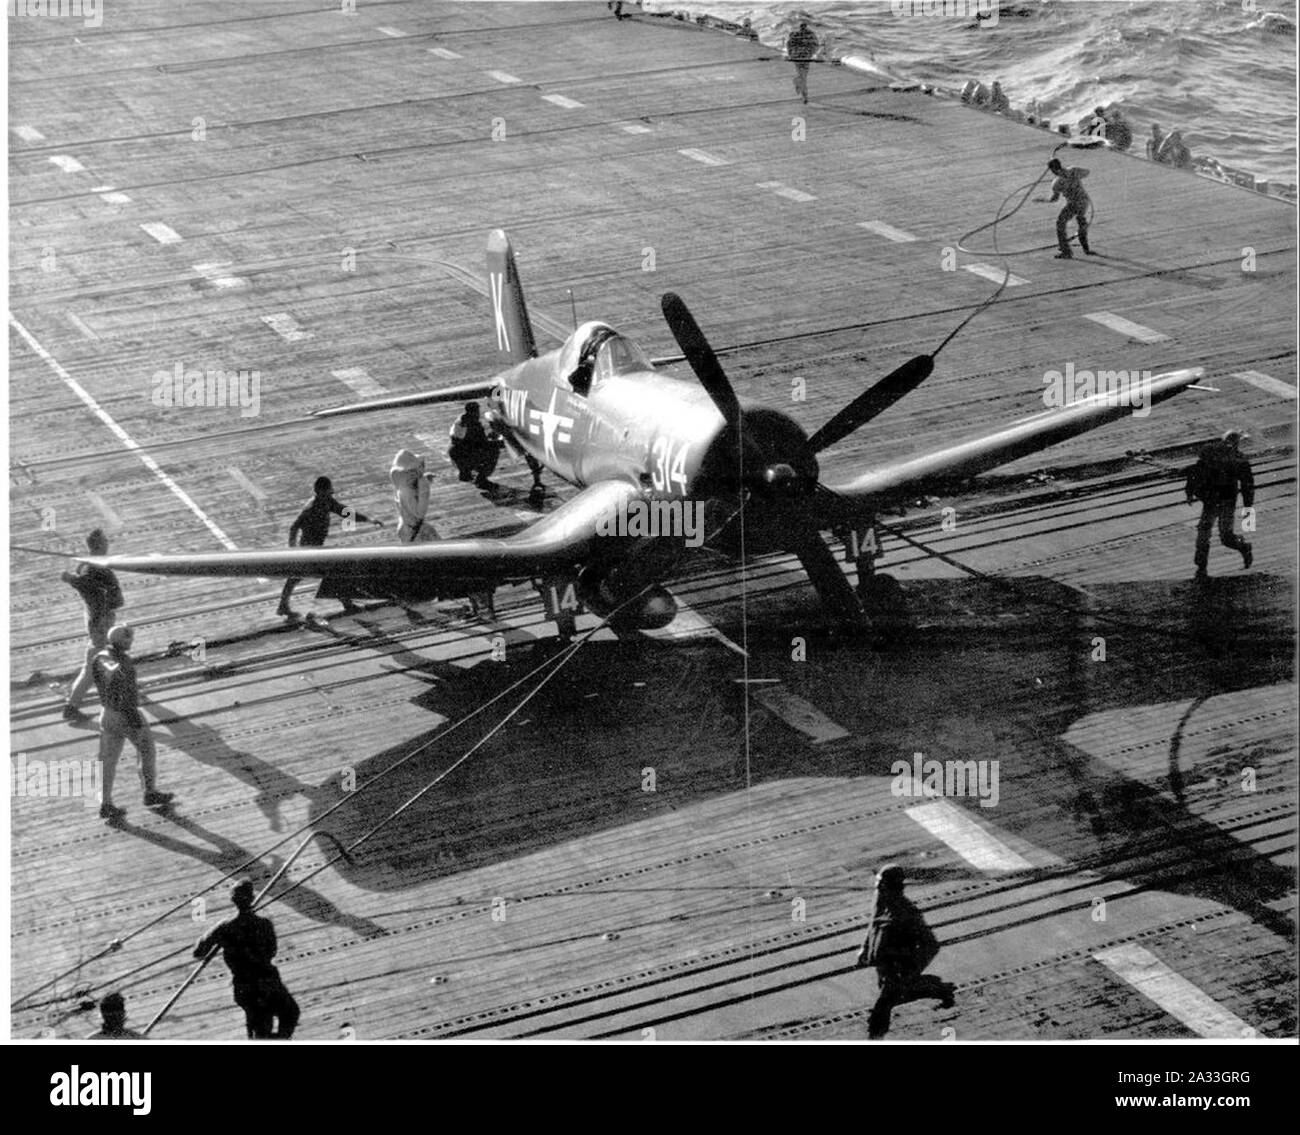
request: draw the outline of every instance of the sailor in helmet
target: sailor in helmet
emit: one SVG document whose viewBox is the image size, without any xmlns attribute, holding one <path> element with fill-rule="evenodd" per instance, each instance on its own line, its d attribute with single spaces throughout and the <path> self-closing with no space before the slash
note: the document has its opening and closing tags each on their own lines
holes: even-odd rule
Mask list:
<svg viewBox="0 0 1300 1135">
<path fill-rule="evenodd" d="M 405 544 L 437 538 L 437 533 L 427 519 L 430 497 L 430 485 L 433 475 L 427 472 L 425 458 L 403 448 L 396 454 L 389 474 L 394 486 L 398 520 L 398 539 Z"/>
</svg>

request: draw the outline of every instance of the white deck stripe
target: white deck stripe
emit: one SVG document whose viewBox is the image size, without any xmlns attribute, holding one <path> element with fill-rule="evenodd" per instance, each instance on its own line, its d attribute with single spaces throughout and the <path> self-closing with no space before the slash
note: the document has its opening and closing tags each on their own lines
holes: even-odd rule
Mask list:
<svg viewBox="0 0 1300 1135">
<path fill-rule="evenodd" d="M 158 480 L 182 501 L 228 550 L 236 550 L 237 546 L 158 465 L 95 400 L 30 333 L 11 313 L 8 321 L 31 348 L 130 451 L 134 453 Z"/>
<path fill-rule="evenodd" d="M 1285 399 L 1295 400 L 1297 396 L 1297 389 L 1286 383 L 1261 372 L 1249 370 L 1241 372 L 1233 372 L 1232 376 Z"/>
<path fill-rule="evenodd" d="M 624 125 L 620 128 L 625 132 L 632 134 L 645 134 L 653 132 L 651 127 L 644 124 L 637 123 Z"/>
<path fill-rule="evenodd" d="M 78 316 L 74 313 L 68 311 L 67 316 L 68 320 L 88 339 L 94 341 L 98 341 L 100 337 Z"/>
<path fill-rule="evenodd" d="M 78 161 L 74 158 L 70 156 L 59 155 L 57 156 L 52 156 L 48 159 L 50 163 L 54 164 L 61 170 L 68 173 L 83 172 L 85 167 Z"/>
<path fill-rule="evenodd" d="M 227 472 L 243 489 L 260 502 L 267 499 L 267 494 L 247 478 L 238 467 L 230 467 Z"/>
<path fill-rule="evenodd" d="M 997 839 L 969 817 L 962 809 L 946 800 L 935 801 L 906 809 L 906 814 L 977 869 L 991 871 L 1010 871 L 1031 869 L 1034 865 Z"/>
<path fill-rule="evenodd" d="M 1169 340 L 1169 336 L 1150 328 L 1132 322 L 1110 312 L 1100 311 L 1085 314 L 1085 318 L 1142 342 L 1153 343 Z"/>
<path fill-rule="evenodd" d="M 175 243 L 182 241 L 182 237 L 167 225 L 159 222 L 147 222 L 140 225 L 143 230 L 159 242 L 164 244 Z"/>
<path fill-rule="evenodd" d="M 120 204 L 130 203 L 132 199 L 130 196 L 123 192 L 115 190 L 110 187 L 106 187 L 102 190 L 96 190 L 101 199 L 107 203 Z"/>
<path fill-rule="evenodd" d="M 678 153 L 691 159 L 704 164 L 714 166 L 724 166 L 730 164 L 727 160 L 720 158 L 705 151 L 695 148 L 678 149 Z"/>
<path fill-rule="evenodd" d="M 752 695 L 755 700 L 795 729 L 809 737 L 815 745 L 851 736 L 849 731 L 827 717 L 815 706 L 794 694 L 781 684 L 752 689 Z"/>
<path fill-rule="evenodd" d="M 544 100 L 562 108 L 571 109 L 581 108 L 585 105 L 578 101 L 559 94 L 552 94 L 542 96 Z"/>
<path fill-rule="evenodd" d="M 669 639 L 710 638 L 742 657 L 747 657 L 745 650 L 720 631 L 685 601 L 678 596 L 673 596 L 679 606 L 676 615 L 671 623 L 666 627 L 658 629 L 648 629 L 643 632 L 649 637 Z"/>
<path fill-rule="evenodd" d="M 19 125 L 13 128 L 15 133 L 25 141 L 34 142 L 44 141 L 45 137 L 36 128 L 26 125 Z"/>
<path fill-rule="evenodd" d="M 392 37 L 406 37 L 407 33 L 399 29 L 386 26 L 379 26 L 376 30 L 382 34 Z"/>
<path fill-rule="evenodd" d="M 373 379 L 364 368 L 355 367 L 336 370 L 331 372 L 334 377 L 346 385 L 359 395 L 366 397 L 372 397 L 387 394 L 387 390 Z"/>
<path fill-rule="evenodd" d="M 1171 969 L 1143 947 L 1131 943 L 1117 946 L 1094 954 L 1095 959 L 1201 1037 L 1219 1039 L 1254 1037 L 1256 1033 L 1252 1026 L 1226 1009 L 1198 987 Z"/>
<path fill-rule="evenodd" d="M 446 60 L 454 60 L 463 58 L 460 54 L 443 47 L 430 48 L 428 52 Z"/>
<path fill-rule="evenodd" d="M 516 84 L 522 82 L 519 78 L 511 74 L 501 71 L 492 70 L 485 72 L 488 76 L 504 84 Z"/>
<path fill-rule="evenodd" d="M 815 196 L 789 187 L 780 182 L 772 181 L 761 183 L 756 183 L 758 188 L 769 189 L 776 195 L 797 202 L 805 202 L 817 200 Z"/>
<path fill-rule="evenodd" d="M 874 220 L 870 221 L 859 222 L 859 226 L 878 235 L 895 242 L 913 242 L 918 239 L 914 234 L 896 228 L 882 221 Z"/>
<path fill-rule="evenodd" d="M 193 270 L 211 282 L 218 288 L 229 288 L 245 286 L 246 282 L 244 279 L 222 271 L 231 266 L 229 262 L 211 262 L 193 265 Z"/>
<path fill-rule="evenodd" d="M 980 263 L 963 265 L 965 270 L 985 279 L 1001 284 L 1006 274 L 1004 270 L 991 265 Z M 1022 286 L 1029 282 L 1025 279 L 1011 274 L 1008 281 L 1008 286 Z"/>
<path fill-rule="evenodd" d="M 291 342 L 313 338 L 314 332 L 302 329 L 288 313 L 281 312 L 261 317 L 262 321 L 278 334 L 286 341 Z"/>
</svg>

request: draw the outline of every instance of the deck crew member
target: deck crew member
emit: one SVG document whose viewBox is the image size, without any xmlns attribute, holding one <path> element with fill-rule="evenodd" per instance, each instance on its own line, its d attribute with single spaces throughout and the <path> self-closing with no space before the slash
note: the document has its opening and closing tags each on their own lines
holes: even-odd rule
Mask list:
<svg viewBox="0 0 1300 1135">
<path fill-rule="evenodd" d="M 98 757 L 102 767 L 102 799 L 99 817 L 112 821 L 121 818 L 125 810 L 112 804 L 112 794 L 118 762 L 126 741 L 130 741 L 136 750 L 139 762 L 144 804 L 149 807 L 164 806 L 172 801 L 174 794 L 160 791 L 156 788 L 156 747 L 140 708 L 136 665 L 129 652 L 134 638 L 134 630 L 128 624 L 119 624 L 109 629 L 106 647 L 95 658 L 95 678 L 103 707 L 100 719 L 100 741 Z"/>
<path fill-rule="evenodd" d="M 114 991 L 105 995 L 99 1003 L 101 1018 L 101 1028 L 87 1036 L 87 1040 L 145 1039 L 142 1034 L 126 1027 L 127 1016 L 124 996 L 119 992 Z"/>
<path fill-rule="evenodd" d="M 1146 144 L 1146 154 L 1149 159 L 1155 161 L 1161 160 L 1158 156 L 1165 138 L 1165 134 L 1159 124 L 1153 123 L 1151 129 L 1151 135 Z"/>
<path fill-rule="evenodd" d="M 1206 580 L 1211 531 L 1217 525 L 1220 543 L 1241 553 L 1244 568 L 1249 569 L 1253 561 L 1252 545 L 1234 532 L 1234 519 L 1238 491 L 1245 508 L 1252 508 L 1254 499 L 1253 473 L 1249 460 L 1240 452 L 1239 445 L 1250 436 L 1231 429 L 1218 441 L 1212 442 L 1203 449 L 1196 464 L 1188 471 L 1185 488 L 1188 505 L 1199 499 L 1202 503 L 1202 513 L 1198 524 L 1194 558 L 1197 580 Z"/>
<path fill-rule="evenodd" d="M 79 707 L 91 687 L 95 656 L 107 645 L 107 633 L 114 623 L 117 610 L 123 605 L 123 596 L 115 574 L 108 568 L 81 562 L 75 571 L 64 571 L 60 577 L 78 592 L 84 602 L 87 639 L 83 663 L 71 686 L 62 714 L 66 721 L 80 721 L 88 717 Z M 101 529 L 96 528 L 87 535 L 86 543 L 91 555 L 100 556 L 108 553 L 108 538 Z"/>
<path fill-rule="evenodd" d="M 807 20 L 802 20 L 798 28 L 789 35 L 786 45 L 787 56 L 795 67 L 794 89 L 801 95 L 804 103 L 808 103 L 808 94 L 807 79 L 810 66 L 819 48 L 819 42 L 815 34 L 809 29 Z"/>
<path fill-rule="evenodd" d="M 237 881 L 231 892 L 231 900 L 239 912 L 235 918 L 225 922 L 198 941 L 193 953 L 194 958 L 204 958 L 213 948 L 220 948 L 231 975 L 235 1002 L 245 1013 L 248 1039 L 290 1039 L 300 1016 L 299 1007 L 284 985 L 272 960 L 277 952 L 277 942 L 272 921 L 253 912 L 254 889 L 250 880 Z"/>
<path fill-rule="evenodd" d="M 449 432 L 450 442 L 448 457 L 457 468 L 460 481 L 467 482 L 472 479 L 479 489 L 488 489 L 492 487 L 489 479 L 497 464 L 503 442 L 484 425 L 478 402 L 466 402 L 463 412 L 452 425 Z"/>
<path fill-rule="evenodd" d="M 427 519 L 430 497 L 431 474 L 427 473 L 424 457 L 402 448 L 395 457 L 389 474 L 394 486 L 398 520 L 398 539 L 405 544 L 437 538 L 437 533 Z"/>
<path fill-rule="evenodd" d="M 858 955 L 857 967 L 876 967 L 879 983 L 879 995 L 868 1019 L 869 1038 L 880 1039 L 888 1031 L 893 1007 L 909 1001 L 930 998 L 940 999 L 942 1009 L 953 1006 L 955 987 L 935 976 L 922 973 L 939 953 L 938 943 L 918 909 L 903 895 L 904 877 L 900 866 L 888 863 L 876 875 L 876 889 L 868 936 Z"/>
<path fill-rule="evenodd" d="M 313 496 L 292 524 L 289 533 L 289 547 L 320 547 L 324 545 L 329 532 L 331 514 L 345 517 L 350 515 L 360 522 L 383 526 L 382 521 L 374 520 L 357 510 L 350 510 L 333 496 L 330 477 L 320 476 L 313 483 Z M 276 614 L 292 619 L 298 617 L 289 604 L 295 586 L 301 581 L 300 577 L 286 579 Z M 342 600 L 346 614 L 359 610 L 349 597 Z"/>
<path fill-rule="evenodd" d="M 1058 159 L 1053 158 L 1048 164 L 1048 169 L 1056 175 L 1050 198 L 1035 198 L 1040 203 L 1054 203 L 1064 195 L 1066 204 L 1058 215 L 1056 229 L 1059 248 L 1056 258 L 1066 259 L 1073 258 L 1066 232 L 1066 224 L 1073 216 L 1077 221 L 1079 244 L 1087 255 L 1095 255 L 1088 245 L 1088 225 L 1087 214 L 1091 204 L 1090 198 L 1082 184 L 1082 179 L 1088 175 L 1088 170 L 1078 167 L 1064 167 Z"/>
</svg>

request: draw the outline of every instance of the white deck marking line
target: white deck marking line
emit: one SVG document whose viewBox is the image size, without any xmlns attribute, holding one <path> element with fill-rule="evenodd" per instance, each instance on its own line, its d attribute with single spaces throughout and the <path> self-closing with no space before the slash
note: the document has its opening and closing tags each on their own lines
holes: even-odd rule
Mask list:
<svg viewBox="0 0 1300 1135">
<path fill-rule="evenodd" d="M 45 137 L 36 128 L 26 125 L 19 125 L 13 128 L 15 133 L 25 141 L 34 142 L 44 141 Z"/>
<path fill-rule="evenodd" d="M 758 188 L 769 189 L 776 195 L 797 202 L 805 202 L 814 201 L 818 198 L 813 195 L 794 189 L 776 181 L 756 183 Z"/>
<path fill-rule="evenodd" d="M 428 49 L 430 53 L 447 60 L 455 60 L 463 58 L 460 54 L 443 47 L 435 47 Z"/>
<path fill-rule="evenodd" d="M 699 613 L 687 602 L 675 596 L 678 607 L 676 615 L 668 626 L 657 630 L 648 630 L 644 632 L 650 637 L 671 639 L 688 638 L 708 638 L 717 641 L 730 650 L 742 657 L 747 657 L 744 649 L 725 635 Z"/>
<path fill-rule="evenodd" d="M 985 279 L 1001 284 L 1006 274 L 1004 270 L 991 265 L 980 263 L 962 265 L 965 270 Z M 1029 282 L 1025 279 L 1011 274 L 1008 281 L 1008 286 L 1022 286 Z"/>
<path fill-rule="evenodd" d="M 69 173 L 84 172 L 85 168 L 81 163 L 71 156 L 61 155 L 56 155 L 49 158 L 49 162 L 56 165 L 61 171 Z"/>
<path fill-rule="evenodd" d="M 101 496 L 92 492 L 87 492 L 86 496 L 95 508 L 106 520 L 111 530 L 121 529 L 123 525 L 120 518 Z"/>
<path fill-rule="evenodd" d="M 751 690 L 754 699 L 797 731 L 809 737 L 813 744 L 820 744 L 850 736 L 849 731 L 827 717 L 815 706 L 794 694 L 781 684 L 765 686 Z"/>
<path fill-rule="evenodd" d="M 620 127 L 625 132 L 631 134 L 646 134 L 654 132 L 649 125 L 638 123 L 626 124 Z"/>
<path fill-rule="evenodd" d="M 1169 336 L 1163 333 L 1133 322 L 1107 311 L 1085 313 L 1085 318 L 1144 343 L 1154 343 L 1168 340 Z"/>
<path fill-rule="evenodd" d="M 499 82 L 505 84 L 517 84 L 521 82 L 519 78 L 509 73 L 495 70 L 490 70 L 485 73 L 490 77 Z"/>
<path fill-rule="evenodd" d="M 136 455 L 163 485 L 176 495 L 182 502 L 228 550 L 237 550 L 237 546 L 198 506 L 173 479 L 162 470 L 154 459 L 127 433 L 31 334 L 11 312 L 9 322 L 31 348 L 122 443 L 125 447 Z"/>
<path fill-rule="evenodd" d="M 247 280 L 222 271 L 231 266 L 230 262 L 207 262 L 200 264 L 192 265 L 193 270 L 211 282 L 218 288 L 230 288 L 246 286 Z"/>
<path fill-rule="evenodd" d="M 93 341 L 98 341 L 100 337 L 79 317 L 74 313 L 68 311 L 67 316 L 68 320 L 82 333 L 84 337 Z"/>
<path fill-rule="evenodd" d="M 861 227 L 894 242 L 913 242 L 918 239 L 914 234 L 896 228 L 882 221 L 872 220 L 857 223 Z"/>
<path fill-rule="evenodd" d="M 1198 987 L 1171 969 L 1142 946 L 1128 943 L 1094 953 L 1093 957 L 1136 990 L 1201 1037 L 1217 1039 L 1254 1037 L 1256 1032 L 1254 1028 L 1221 1005 Z"/>
<path fill-rule="evenodd" d="M 946 800 L 937 800 L 908 808 L 906 814 L 977 869 L 989 871 L 1011 871 L 1032 869 L 1034 865 L 997 839 L 968 816 L 963 809 Z M 920 787 L 914 783 L 914 791 Z"/>
<path fill-rule="evenodd" d="M 1280 380 L 1258 371 L 1249 370 L 1240 372 L 1232 372 L 1232 376 L 1254 385 L 1260 389 L 1283 398 L 1293 400 L 1297 399 L 1297 389 Z"/>
<path fill-rule="evenodd" d="M 263 321 L 286 341 L 291 342 L 314 338 L 314 332 L 302 329 L 288 313 L 282 312 L 260 317 Z"/>
<path fill-rule="evenodd" d="M 585 105 L 578 101 L 559 94 L 542 95 L 544 100 L 564 109 L 572 109 L 581 108 Z"/>
<path fill-rule="evenodd" d="M 725 166 L 730 164 L 726 159 L 722 159 L 703 150 L 695 148 L 678 149 L 678 153 L 695 161 L 712 166 Z"/>
<path fill-rule="evenodd" d="M 406 37 L 408 33 L 396 28 L 385 26 L 380 26 L 375 29 L 382 34 L 392 37 Z"/>
<path fill-rule="evenodd" d="M 251 482 L 239 468 L 231 466 L 228 470 L 229 474 L 243 489 L 260 502 L 267 500 L 267 493 Z"/>
<path fill-rule="evenodd" d="M 180 242 L 183 238 L 167 225 L 159 222 L 147 222 L 140 225 L 142 229 L 160 243 L 167 244 Z"/>
<path fill-rule="evenodd" d="M 100 186 L 91 190 L 99 195 L 101 199 L 108 203 L 121 204 L 130 203 L 132 198 L 125 193 L 116 190 L 111 186 Z"/>
<path fill-rule="evenodd" d="M 366 397 L 378 396 L 388 393 L 387 389 L 376 382 L 363 367 L 354 367 L 331 371 L 332 376 L 342 382 L 359 395 Z"/>
</svg>

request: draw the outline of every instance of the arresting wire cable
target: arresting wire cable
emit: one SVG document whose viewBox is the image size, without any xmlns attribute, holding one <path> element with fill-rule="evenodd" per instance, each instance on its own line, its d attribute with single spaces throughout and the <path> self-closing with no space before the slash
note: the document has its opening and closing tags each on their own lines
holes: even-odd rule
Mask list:
<svg viewBox="0 0 1300 1135">
<path fill-rule="evenodd" d="M 259 910 L 281 899 L 337 862 L 414 804 L 491 739 L 576 655 L 583 645 L 656 584 L 652 580 L 620 603 L 596 624 L 558 654 L 543 661 L 500 692 L 353 790 L 312 820 L 299 827 L 199 891 L 113 941 L 107 947 L 11 1002 L 11 1010 L 40 1007 L 52 1002 L 25 1004 L 30 998 L 121 948 L 124 944 L 188 906 L 196 899 L 261 862 L 269 853 L 317 827 L 321 821 L 390 774 L 550 667 L 549 671 L 492 729 L 431 781 L 365 833 L 289 887 L 254 908 Z M 117 977 L 74 992 L 68 996 L 82 996 L 94 990 L 104 988 L 186 951 L 178 947 Z M 721 532 L 743 508 L 743 502 L 717 525 L 709 539 Z M 259 901 L 286 870 L 289 863 L 283 864 L 257 897 Z M 200 972 L 202 965 L 195 970 L 177 993 L 177 997 Z M 162 1012 L 150 1022 L 150 1029 L 161 1018 Z M 174 1003 L 175 997 L 164 1007 L 163 1013 Z"/>
</svg>

